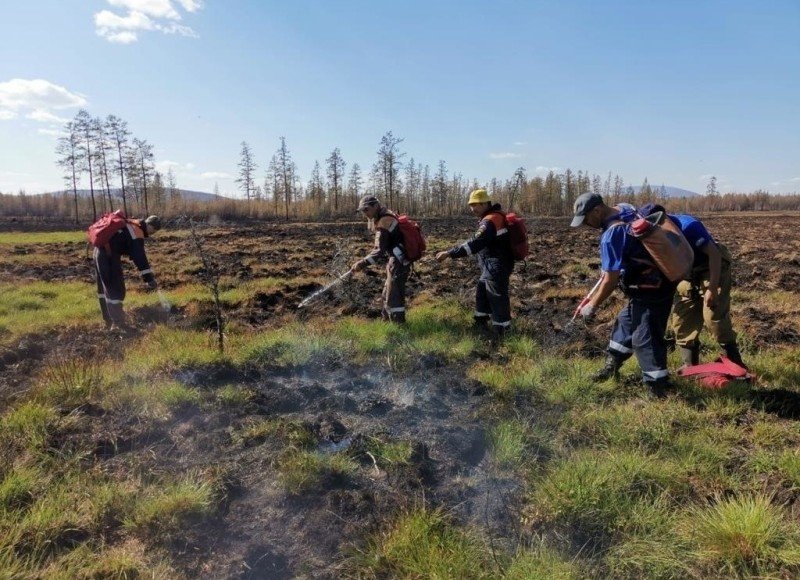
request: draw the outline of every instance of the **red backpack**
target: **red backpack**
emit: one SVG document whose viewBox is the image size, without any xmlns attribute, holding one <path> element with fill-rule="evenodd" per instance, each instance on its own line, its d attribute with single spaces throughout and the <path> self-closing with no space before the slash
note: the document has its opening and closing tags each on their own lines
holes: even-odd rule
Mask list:
<svg viewBox="0 0 800 580">
<path fill-rule="evenodd" d="M 405 215 L 399 215 L 397 218 L 401 234 L 403 238 L 404 252 L 406 259 L 412 262 L 419 260 L 426 250 L 426 240 L 422 234 L 421 229 L 418 223 L 412 220 Z"/>
<path fill-rule="evenodd" d="M 515 260 L 524 260 L 529 254 L 528 232 L 523 218 L 514 213 L 507 213 L 506 218 L 508 231 L 512 252 Z"/>
<path fill-rule="evenodd" d="M 95 247 L 102 248 L 108 245 L 113 235 L 128 225 L 128 221 L 125 214 L 121 209 L 111 213 L 106 213 L 87 229 L 87 235 L 89 242 Z"/>
<path fill-rule="evenodd" d="M 733 362 L 726 357 L 722 356 L 716 362 L 685 367 L 678 371 L 678 375 L 682 377 L 689 377 L 694 379 L 704 388 L 716 390 L 724 388 L 728 386 L 735 381 L 746 383 L 750 383 L 754 378 L 746 369 Z"/>
</svg>

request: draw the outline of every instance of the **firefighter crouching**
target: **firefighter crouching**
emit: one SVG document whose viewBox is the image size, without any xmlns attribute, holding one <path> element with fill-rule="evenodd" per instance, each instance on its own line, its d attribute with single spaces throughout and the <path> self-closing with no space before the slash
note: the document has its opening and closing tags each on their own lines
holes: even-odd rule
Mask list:
<svg viewBox="0 0 800 580">
<path fill-rule="evenodd" d="M 125 318 L 123 307 L 126 291 L 121 256 L 127 256 L 131 259 L 150 290 L 157 290 L 157 284 L 145 252 L 144 239 L 161 229 L 161 219 L 153 215 L 144 220 L 128 220 L 127 225 L 115 233 L 104 247 L 94 247 L 93 256 L 96 272 L 98 297 L 102 314 L 107 327 L 111 330 L 130 330 Z"/>
<path fill-rule="evenodd" d="M 475 326 L 480 329 L 487 328 L 489 321 L 495 338 L 500 338 L 511 329 L 511 315 L 509 291 L 509 281 L 515 265 L 505 216 L 499 204 L 494 204 L 485 189 L 478 189 L 471 192 L 468 202 L 470 210 L 479 220 L 478 228 L 472 239 L 464 242 L 447 251 L 439 252 L 436 256 L 437 261 L 441 262 L 449 258 L 453 259 L 475 255 L 481 270 L 481 274 L 476 289 L 476 306 L 474 314 Z"/>
<path fill-rule="evenodd" d="M 704 326 L 719 344 L 728 359 L 743 368 L 747 368 L 741 357 L 737 342 L 737 335 L 733 328 L 730 313 L 730 297 L 732 285 L 731 264 L 733 260 L 727 247 L 715 240 L 700 220 L 691 215 L 669 214 L 669 218 L 678 226 L 695 251 L 691 278 L 678 283 L 672 315 L 672 326 L 684 365 L 689 366 L 700 364 L 700 334 Z M 659 211 L 667 213 L 662 205 L 649 204 L 640 209 L 643 216 Z"/>
<path fill-rule="evenodd" d="M 368 219 L 369 229 L 375 233 L 374 246 L 371 252 L 364 258 L 353 264 L 352 271 L 357 272 L 371 265 L 387 262 L 386 271 L 386 280 L 382 295 L 383 301 L 382 318 L 396 323 L 406 323 L 405 288 L 412 264 L 404 256 L 403 238 L 399 225 L 397 215 L 382 206 L 376 196 L 366 195 L 360 201 L 357 211 L 363 213 Z"/>
</svg>

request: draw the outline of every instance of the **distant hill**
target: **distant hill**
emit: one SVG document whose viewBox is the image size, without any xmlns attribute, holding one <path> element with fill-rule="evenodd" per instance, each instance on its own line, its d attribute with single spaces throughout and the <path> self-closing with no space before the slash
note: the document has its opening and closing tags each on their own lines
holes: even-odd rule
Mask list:
<svg viewBox="0 0 800 580">
<path fill-rule="evenodd" d="M 691 198 L 700 195 L 696 192 L 691 191 L 672 186 L 664 186 L 666 192 L 666 196 L 670 198 Z M 661 190 L 661 185 L 651 185 L 652 190 L 657 193 Z M 641 191 L 641 186 L 632 186 L 633 192 L 637 194 Z"/>
<path fill-rule="evenodd" d="M 185 199 L 195 201 L 212 201 L 218 199 L 230 199 L 224 196 L 217 196 L 210 193 L 183 189 L 179 189 L 180 195 Z M 80 189 L 76 191 L 80 197 L 89 197 L 91 192 L 87 189 Z M 121 192 L 120 188 L 113 188 L 111 191 L 112 197 L 117 198 L 121 198 Z M 65 192 L 71 195 L 73 191 L 69 190 L 59 190 L 61 191 L 49 192 L 45 192 L 50 194 L 57 195 Z M 97 189 L 95 191 L 95 196 L 105 193 Z M 128 192 L 128 196 L 132 194 L 132 192 Z"/>
</svg>

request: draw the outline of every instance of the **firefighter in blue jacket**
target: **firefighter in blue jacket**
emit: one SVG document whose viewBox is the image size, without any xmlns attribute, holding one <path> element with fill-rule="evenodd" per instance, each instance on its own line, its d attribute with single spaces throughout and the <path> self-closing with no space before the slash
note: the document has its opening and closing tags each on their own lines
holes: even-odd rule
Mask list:
<svg viewBox="0 0 800 580">
<path fill-rule="evenodd" d="M 476 289 L 476 308 L 474 314 L 475 326 L 482 329 L 486 328 L 490 320 L 495 338 L 501 338 L 511 327 L 511 317 L 509 286 L 510 277 L 514 267 L 514 260 L 505 217 L 499 204 L 493 204 L 485 189 L 478 189 L 471 192 L 468 202 L 471 212 L 480 219 L 477 230 L 472 239 L 462 243 L 446 251 L 439 252 L 436 256 L 437 261 L 441 262 L 449 258 L 454 259 L 467 256 L 475 255 L 481 270 L 481 274 Z"/>
<path fill-rule="evenodd" d="M 150 216 L 145 220 L 129 220 L 127 225 L 112 236 L 110 242 L 104 247 L 94 249 L 93 256 L 96 272 L 98 297 L 102 314 L 107 327 L 111 330 L 129 330 L 125 317 L 123 307 L 126 291 L 121 256 L 127 256 L 131 259 L 150 290 L 157 289 L 156 281 L 145 252 L 144 239 L 161 229 L 161 219 L 157 216 Z"/>
<path fill-rule="evenodd" d="M 683 362 L 687 366 L 699 364 L 700 346 L 699 334 L 705 326 L 731 361 L 745 368 L 737 343 L 737 335 L 733 329 L 730 314 L 730 296 L 732 284 L 731 268 L 732 258 L 728 249 L 712 237 L 702 222 L 691 215 L 667 215 L 680 229 L 694 250 L 694 259 L 691 278 L 678 284 L 672 316 L 672 326 Z M 649 204 L 641 208 L 641 214 L 646 216 L 656 212 L 667 212 L 662 205 Z"/>
<path fill-rule="evenodd" d="M 589 303 L 582 308 L 580 313 L 584 320 L 590 320 L 600 306 L 612 293 L 618 284 L 629 300 L 617 316 L 607 350 L 606 366 L 592 378 L 598 382 L 617 375 L 623 362 L 635 354 L 641 368 L 644 382 L 656 396 L 664 396 L 669 385 L 665 334 L 676 285 L 664 276 L 655 265 L 644 246 L 629 232 L 629 223 L 637 216 L 632 206 L 608 207 L 599 194 L 585 193 L 575 201 L 573 227 L 583 225 L 602 230 L 600 244 L 602 279 L 600 287 Z"/>
</svg>

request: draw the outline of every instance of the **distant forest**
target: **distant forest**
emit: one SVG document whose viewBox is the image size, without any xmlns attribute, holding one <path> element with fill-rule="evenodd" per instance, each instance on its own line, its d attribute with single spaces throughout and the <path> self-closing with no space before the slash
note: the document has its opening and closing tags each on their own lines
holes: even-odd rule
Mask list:
<svg viewBox="0 0 800 580">
<path fill-rule="evenodd" d="M 281 219 L 328 219 L 351 216 L 359 198 L 368 192 L 380 197 L 389 208 L 418 217 L 441 217 L 465 214 L 465 201 L 470 190 L 483 186 L 504 207 L 529 216 L 571 216 L 574 199 L 588 190 L 603 195 L 610 204 L 628 202 L 637 205 L 655 201 L 665 204 L 670 210 L 687 212 L 800 210 L 800 195 L 772 195 L 765 191 L 719 194 L 714 176 L 709 180 L 705 195 L 683 198 L 669 198 L 665 186 L 653 186 L 646 181 L 636 189 L 612 173 L 602 176 L 579 170 L 550 171 L 547 175 L 529 175 L 523 166 L 506 178 L 492 178 L 487 184 L 450 170 L 442 159 L 433 167 L 416 160 L 402 149 L 403 140 L 388 132 L 381 138 L 373 165 L 365 172 L 358 163 L 348 164 L 338 147 L 322 162 L 317 161 L 309 177 L 302 181 L 284 136 L 262 173 L 250 146 L 244 141 L 238 154 L 238 198 L 214 197 L 204 200 L 184 196 L 171 169 L 164 175 L 157 170 L 151 143 L 133 136 L 124 120 L 111 114 L 103 120 L 82 109 L 65 127 L 56 147 L 56 162 L 63 171 L 65 190 L 53 194 L 29 195 L 24 191 L 0 193 L 0 216 L 65 218 L 84 225 L 108 210 L 122 208 L 130 215 L 159 213 L 167 217 L 189 214 L 198 217 Z"/>
</svg>

